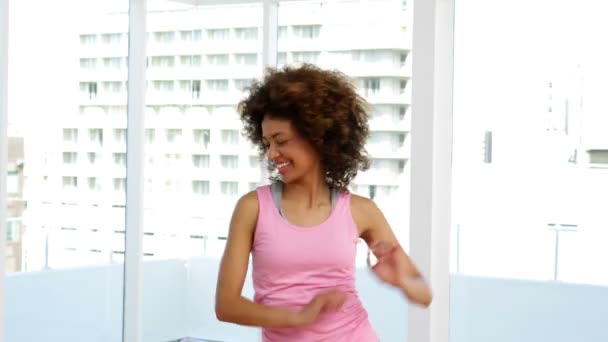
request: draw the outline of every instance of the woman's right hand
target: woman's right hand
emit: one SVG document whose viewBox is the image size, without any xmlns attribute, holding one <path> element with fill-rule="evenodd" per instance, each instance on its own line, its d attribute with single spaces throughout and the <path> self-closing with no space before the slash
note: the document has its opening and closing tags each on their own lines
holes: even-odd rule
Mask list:
<svg viewBox="0 0 608 342">
<path fill-rule="evenodd" d="M 318 293 L 308 304 L 299 311 L 294 313 L 293 326 L 296 327 L 304 326 L 315 322 L 320 318 L 322 314 L 338 310 L 344 303 L 346 299 L 346 295 L 341 291 L 334 289 Z"/>
</svg>

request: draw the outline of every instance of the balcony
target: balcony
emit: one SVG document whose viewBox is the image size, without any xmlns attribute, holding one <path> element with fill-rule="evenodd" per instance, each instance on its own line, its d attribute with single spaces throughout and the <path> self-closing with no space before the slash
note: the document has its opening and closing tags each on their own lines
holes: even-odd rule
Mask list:
<svg viewBox="0 0 608 342">
<path fill-rule="evenodd" d="M 605 327 L 605 319 L 608 315 L 608 287 L 567 284 L 551 282 L 492 279 L 459 275 L 451 275 L 451 323 L 450 342 L 516 341 L 521 342 L 556 341 L 562 342 L 571 341 L 600 342 L 608 340 L 608 331 Z M 29 273 L 12 273 L 7 275 L 6 318 L 6 341 L 64 341 L 110 342 L 121 340 L 122 316 L 122 265 L 104 266 Z M 259 341 L 258 329 L 217 322 L 214 312 L 215 283 L 218 270 L 218 259 L 205 257 L 180 261 L 176 260 L 149 261 L 143 263 L 143 340 L 151 342 L 170 341 L 188 337 L 220 341 L 248 342 Z M 357 269 L 357 286 L 372 323 L 383 341 L 406 341 L 407 304 L 400 294 L 379 284 L 365 267 Z M 247 278 L 243 294 L 250 298 L 253 293 L 251 279 Z"/>
<path fill-rule="evenodd" d="M 372 142 L 368 144 L 366 148 L 370 155 L 375 158 L 390 159 L 408 159 L 411 154 L 411 143 L 409 139 L 406 139 L 402 146 L 392 146 L 391 144 L 383 143 L 376 143 Z"/>
<path fill-rule="evenodd" d="M 384 131 L 409 132 L 411 129 L 411 125 L 410 120 L 402 119 L 403 120 L 381 117 L 376 117 L 372 116 L 372 118 L 369 122 L 369 126 L 372 131 Z"/>
<path fill-rule="evenodd" d="M 392 78 L 397 76 L 411 78 L 412 74 L 411 63 L 408 69 L 407 64 L 403 65 L 384 60 L 377 62 L 365 62 L 349 60 L 339 62 L 341 71 L 354 78 L 361 77 L 390 77 Z M 321 65 L 328 68 L 334 67 L 337 63 L 336 62 L 337 58 L 333 60 L 329 58 L 326 65 L 322 62 Z"/>
<path fill-rule="evenodd" d="M 365 97 L 371 104 L 397 104 L 404 105 L 411 104 L 411 90 L 406 89 L 403 94 L 394 90 L 393 92 L 391 88 L 384 90 L 370 90 L 360 89 L 359 91 L 360 95 Z"/>
</svg>

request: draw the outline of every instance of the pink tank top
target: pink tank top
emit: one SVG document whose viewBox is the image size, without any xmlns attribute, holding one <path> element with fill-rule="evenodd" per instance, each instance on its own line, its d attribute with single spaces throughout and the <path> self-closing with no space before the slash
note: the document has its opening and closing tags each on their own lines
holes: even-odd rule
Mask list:
<svg viewBox="0 0 608 342">
<path fill-rule="evenodd" d="M 355 286 L 355 262 L 358 231 L 351 214 L 350 205 L 350 192 L 341 192 L 329 217 L 322 223 L 313 227 L 299 227 L 290 223 L 281 216 L 273 200 L 270 185 L 257 188 L 259 211 L 252 252 L 253 266 L 254 302 L 269 306 L 289 308 L 296 310 L 306 305 L 319 292 L 327 289 L 338 288 L 347 294 L 347 300 L 339 311 L 324 314 L 317 322 L 303 328 L 262 328 L 263 342 L 377 342 L 378 338 L 369 322 L 367 313 L 359 299 Z"/>
</svg>

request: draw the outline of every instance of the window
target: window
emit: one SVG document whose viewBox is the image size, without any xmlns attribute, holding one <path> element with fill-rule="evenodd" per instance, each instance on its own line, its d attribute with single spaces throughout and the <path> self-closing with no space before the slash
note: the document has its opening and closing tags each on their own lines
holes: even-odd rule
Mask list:
<svg viewBox="0 0 608 342">
<path fill-rule="evenodd" d="M 127 156 L 126 153 L 113 153 L 113 161 L 115 166 L 124 167 L 126 167 L 127 160 Z"/>
<path fill-rule="evenodd" d="M 213 54 L 211 55 L 207 55 L 207 63 L 210 65 L 223 66 L 228 65 L 229 61 L 229 55 L 227 54 Z"/>
<path fill-rule="evenodd" d="M 293 61 L 297 63 L 311 63 L 313 64 L 318 62 L 320 54 L 320 52 L 293 52 Z"/>
<path fill-rule="evenodd" d="M 192 98 L 194 99 L 198 99 L 200 98 L 201 88 L 201 81 L 199 80 L 194 80 L 191 82 L 191 86 Z"/>
<path fill-rule="evenodd" d="M 398 172 L 400 173 L 404 173 L 406 164 L 407 164 L 407 160 L 399 160 L 398 163 Z"/>
<path fill-rule="evenodd" d="M 375 171 L 382 172 L 387 174 L 391 174 L 393 175 L 399 173 L 399 160 L 395 159 L 380 159 L 374 158 L 376 159 L 372 159 L 371 169 Z"/>
<path fill-rule="evenodd" d="M 293 26 L 293 30 L 294 36 L 299 38 L 306 39 L 316 39 L 320 36 L 321 25 L 296 25 L 298 26 Z"/>
<path fill-rule="evenodd" d="M 367 96 L 377 94 L 380 92 L 380 79 L 378 78 L 368 78 L 363 80 L 363 85 L 365 96 Z"/>
<path fill-rule="evenodd" d="M 88 189 L 91 190 L 99 190 L 99 185 L 96 177 L 88 177 L 87 179 Z"/>
<path fill-rule="evenodd" d="M 174 89 L 174 82 L 172 81 L 153 81 L 153 87 L 154 91 L 164 93 L 172 93 Z"/>
<path fill-rule="evenodd" d="M 180 163 L 182 158 L 181 154 L 175 153 L 166 153 L 164 157 L 164 161 L 166 166 L 174 167 L 175 166 L 180 166 Z"/>
<path fill-rule="evenodd" d="M 187 56 L 180 56 L 180 64 L 183 66 L 197 67 L 201 66 L 201 56 L 199 55 L 191 55 Z"/>
<path fill-rule="evenodd" d="M 220 181 L 221 193 L 224 195 L 234 196 L 238 194 L 238 182 L 226 181 L 222 181 L 221 183 Z"/>
<path fill-rule="evenodd" d="M 253 66 L 257 65 L 258 61 L 258 55 L 256 54 L 235 54 L 235 63 L 238 65 L 244 65 Z"/>
<path fill-rule="evenodd" d="M 227 40 L 229 37 L 229 29 L 225 28 L 227 29 L 211 29 L 207 30 L 207 36 L 209 40 Z"/>
<path fill-rule="evenodd" d="M 404 106 L 399 106 L 399 120 L 404 120 L 406 115 L 406 107 Z"/>
<path fill-rule="evenodd" d="M 357 61 L 369 63 L 377 63 L 382 61 L 382 57 L 386 55 L 385 51 L 379 50 L 356 50 L 352 52 L 352 60 Z"/>
<path fill-rule="evenodd" d="M 88 46 L 96 44 L 97 40 L 97 35 L 91 34 L 86 34 L 84 35 L 80 35 L 80 44 L 83 45 Z"/>
<path fill-rule="evenodd" d="M 97 153 L 93 152 L 88 152 L 87 155 L 87 159 L 89 163 L 90 164 L 92 165 L 96 163 L 97 157 Z"/>
<path fill-rule="evenodd" d="M 121 33 L 113 33 L 109 34 L 102 34 L 102 42 L 105 44 L 113 44 L 111 45 L 119 44 L 121 43 L 122 35 Z"/>
<path fill-rule="evenodd" d="M 209 181 L 193 180 L 192 183 L 192 192 L 197 195 L 209 195 L 210 187 Z"/>
<path fill-rule="evenodd" d="M 246 90 L 252 83 L 252 80 L 246 79 L 238 79 L 234 80 L 235 89 L 242 92 Z"/>
<path fill-rule="evenodd" d="M 77 163 L 78 152 L 63 152 L 63 164 L 65 164 L 72 165 Z"/>
<path fill-rule="evenodd" d="M 66 190 L 75 190 L 77 187 L 77 177 L 69 176 L 63 176 L 62 179 L 63 189 Z"/>
<path fill-rule="evenodd" d="M 147 144 L 152 144 L 155 142 L 156 130 L 152 128 L 149 128 L 145 129 L 145 139 Z"/>
<path fill-rule="evenodd" d="M 237 155 L 222 155 L 220 159 L 222 168 L 227 169 L 236 169 L 239 167 L 238 164 L 239 160 Z"/>
<path fill-rule="evenodd" d="M 240 40 L 256 40 L 258 36 L 258 28 L 256 27 L 251 27 L 249 28 L 236 28 L 235 31 L 236 38 Z"/>
<path fill-rule="evenodd" d="M 102 146 L 103 142 L 103 130 L 101 129 L 89 129 L 88 132 L 89 136 L 89 140 L 93 145 Z"/>
<path fill-rule="evenodd" d="M 15 237 L 28 237 L 7 250 L 6 272 L 24 272 L 18 277 L 28 281 L 9 294 L 11 299 L 30 298 L 42 294 L 64 303 L 87 277 L 78 271 L 118 267 L 118 263 L 110 261 L 111 250 L 124 250 L 124 240 L 112 239 L 110 233 L 115 229 L 124 229 L 124 214 L 112 212 L 112 205 L 125 201 L 124 196 L 112 192 L 112 177 L 124 177 L 123 172 L 113 167 L 112 152 L 123 152 L 124 148 L 115 146 L 111 129 L 126 127 L 126 117 L 110 117 L 112 106 L 126 106 L 127 99 L 124 85 L 128 78 L 124 62 L 128 55 L 128 3 L 102 0 L 59 3 L 51 1 L 36 2 L 10 1 L 11 10 L 8 30 L 0 29 L 0 40 L 14 42 L 7 50 L 11 57 L 10 72 L 16 77 L 9 77 L 6 89 L 10 89 L 10 102 L 17 110 L 8 111 L 9 134 L 6 145 L 0 136 L 0 149 L 8 149 L 8 168 L 0 172 L 18 171 L 19 193 L 8 195 L 8 215 L 22 219 L 21 232 L 13 231 Z M 17 341 L 36 340 L 32 333 L 45 340 L 59 340 L 70 328 L 55 320 L 52 326 L 36 324 L 36 315 L 20 313 L 36 313 L 51 320 L 67 312 L 78 321 L 85 313 L 106 309 L 107 317 L 96 317 L 96 324 L 109 327 L 114 325 L 111 318 L 122 314 L 121 298 L 112 294 L 113 289 L 122 289 L 124 280 L 101 274 L 100 289 L 92 289 L 100 301 L 86 303 L 81 301 L 82 308 L 63 306 L 44 313 L 43 307 L 22 302 L 6 306 L 6 317 L 15 329 L 7 338 Z M 74 275 L 73 280 L 59 284 L 61 291 L 50 295 L 47 280 L 34 278 L 57 272 Z M 11 189 L 0 184 L 1 198 Z M 108 68 L 121 60 L 122 70 Z M 112 92 L 117 85 L 120 93 Z M 3 45 L 0 55 L 6 55 Z M 92 190 L 101 186 L 104 191 Z M 82 326 L 82 321 L 71 324 Z M 61 227 L 73 228 L 64 231 Z"/>
<path fill-rule="evenodd" d="M 606 106 L 607 50 L 597 45 L 608 30 L 605 19 L 606 2 L 594 1 L 551 2 L 551 11 L 540 1 L 512 1 L 508 3 L 484 0 L 483 18 L 478 17 L 479 9 L 455 1 L 454 49 L 458 51 L 453 66 L 453 145 L 450 154 L 452 215 L 450 237 L 450 273 L 460 278 L 480 279 L 452 288 L 449 297 L 458 298 L 460 293 L 481 293 L 501 287 L 525 288 L 538 287 L 515 309 L 508 300 L 504 305 L 481 299 L 477 304 L 493 309 L 501 305 L 506 315 L 501 317 L 475 314 L 472 310 L 458 317 L 471 322 L 483 322 L 488 332 L 502 326 L 511 328 L 503 332 L 518 341 L 535 340 L 545 322 L 560 330 L 545 340 L 557 340 L 569 334 L 573 340 L 602 340 L 603 323 L 598 322 L 585 328 L 587 336 L 580 336 L 581 329 L 559 314 L 569 310 L 571 296 L 564 295 L 552 300 L 552 294 L 572 291 L 572 295 L 587 296 L 590 287 L 608 289 L 608 243 L 606 205 L 608 201 L 608 172 L 585 165 L 579 160 L 591 147 L 595 136 L 597 145 L 605 144 L 608 111 Z M 592 311 L 597 303 L 587 300 L 577 316 L 577 322 L 591 322 L 597 317 Z M 461 313 L 476 305 L 470 297 L 452 302 L 447 311 Z M 505 31 L 509 18 L 525 12 L 530 19 L 519 22 L 516 29 Z M 454 336 L 471 336 L 475 328 L 452 323 Z M 508 111 L 488 109 L 494 104 L 505 104 L 514 99 L 516 103 Z M 530 310 L 546 305 L 550 318 L 531 314 Z M 517 322 L 524 322 L 533 329 L 517 329 Z M 573 46 L 575 53 L 564 52 L 563 46 Z M 483 52 L 474 45 L 486 41 Z M 488 60 L 493 64 L 489 69 L 482 67 Z M 586 116 L 591 112 L 599 113 L 593 119 Z M 565 20 L 572 24 L 562 31 Z M 534 51 L 522 57 L 521 51 Z M 582 150 L 580 141 L 588 141 Z"/>
<path fill-rule="evenodd" d="M 95 58 L 81 58 L 80 61 L 80 65 L 81 69 L 90 70 L 95 70 L 97 66 L 97 59 Z"/>
<path fill-rule="evenodd" d="M 230 145 L 238 145 L 239 140 L 238 138 L 239 134 L 238 130 L 221 130 L 221 140 L 223 144 Z"/>
<path fill-rule="evenodd" d="M 154 41 L 160 43 L 172 43 L 175 39 L 175 32 L 169 31 L 165 31 L 167 32 L 155 32 L 154 35 Z"/>
<path fill-rule="evenodd" d="M 277 55 L 277 65 L 280 66 L 287 64 L 287 53 L 283 52 L 279 52 Z"/>
<path fill-rule="evenodd" d="M 124 178 L 113 178 L 113 187 L 114 191 L 121 192 L 125 192 L 126 188 L 126 179 Z"/>
<path fill-rule="evenodd" d="M 180 31 L 180 36 L 182 41 L 191 42 L 197 42 L 202 40 L 202 31 L 200 30 L 194 30 L 192 31 Z"/>
<path fill-rule="evenodd" d="M 123 91 L 123 82 L 118 82 L 115 81 L 111 82 L 104 82 L 102 83 L 104 90 L 104 92 L 111 93 L 119 93 Z"/>
<path fill-rule="evenodd" d="M 399 83 L 399 90 L 400 94 L 404 94 L 406 92 L 407 80 L 400 80 Z"/>
<path fill-rule="evenodd" d="M 408 57 L 407 53 L 401 53 L 399 54 L 400 66 L 405 66 L 407 59 L 407 55 Z"/>
<path fill-rule="evenodd" d="M 127 140 L 127 130 L 125 129 L 113 129 L 114 139 L 115 142 L 121 144 L 125 144 Z"/>
<path fill-rule="evenodd" d="M 251 168 L 253 168 L 258 169 L 260 166 L 260 157 L 256 156 L 249 156 L 249 164 Z"/>
<path fill-rule="evenodd" d="M 201 81 L 199 80 L 194 80 L 190 81 L 180 81 L 180 89 L 182 92 L 187 93 L 191 95 L 192 99 L 198 99 L 200 98 L 201 90 Z"/>
<path fill-rule="evenodd" d="M 155 57 L 151 57 L 151 63 L 152 67 L 159 68 L 170 68 L 174 67 L 175 63 L 175 57 L 173 56 L 153 56 Z"/>
<path fill-rule="evenodd" d="M 16 242 L 20 240 L 20 220 L 13 219 L 9 218 L 6 222 L 7 233 L 7 242 Z"/>
<path fill-rule="evenodd" d="M 90 99 L 95 99 L 97 95 L 97 83 L 95 82 L 81 82 L 80 85 L 80 89 L 81 93 L 82 93 Z"/>
<path fill-rule="evenodd" d="M 390 199 L 398 189 L 398 188 L 399 187 L 395 186 L 377 185 L 376 188 L 375 195 L 374 197 L 375 201 L 382 201 L 387 199 L 390 200 Z"/>
<path fill-rule="evenodd" d="M 397 143 L 398 148 L 400 148 L 404 146 L 406 140 L 407 134 L 406 132 L 399 132 L 398 134 L 397 132 L 398 141 L 398 145 Z"/>
<path fill-rule="evenodd" d="M 114 57 L 110 58 L 103 58 L 103 62 L 104 68 L 118 70 L 122 69 L 123 65 L 127 65 L 126 64 L 126 60 L 122 58 L 118 57 Z M 123 63 L 124 60 L 124 64 Z"/>
<path fill-rule="evenodd" d="M 209 168 L 210 166 L 210 156 L 208 155 L 193 155 L 192 158 L 192 162 L 194 167 L 197 168 Z"/>
<path fill-rule="evenodd" d="M 78 130 L 75 128 L 64 128 L 63 131 L 63 141 L 67 143 L 77 143 L 78 141 Z"/>
<path fill-rule="evenodd" d="M 207 89 L 211 91 L 221 92 L 229 90 L 228 89 L 228 80 L 207 80 Z"/>
<path fill-rule="evenodd" d="M 288 37 L 288 27 L 284 26 L 279 26 L 278 29 L 278 39 L 284 39 Z"/>
<path fill-rule="evenodd" d="M 589 164 L 594 164 L 594 166 L 598 167 L 602 165 L 608 164 L 608 150 L 604 149 L 599 149 L 595 150 L 591 150 L 587 151 L 589 159 Z"/>
<path fill-rule="evenodd" d="M 209 144 L 210 140 L 210 131 L 207 129 L 194 129 L 193 132 L 194 143 L 197 145 L 207 148 Z"/>
<path fill-rule="evenodd" d="M 180 129 L 167 129 L 166 132 L 166 136 L 167 142 L 172 143 L 176 143 L 181 139 L 182 135 L 182 130 Z"/>
</svg>

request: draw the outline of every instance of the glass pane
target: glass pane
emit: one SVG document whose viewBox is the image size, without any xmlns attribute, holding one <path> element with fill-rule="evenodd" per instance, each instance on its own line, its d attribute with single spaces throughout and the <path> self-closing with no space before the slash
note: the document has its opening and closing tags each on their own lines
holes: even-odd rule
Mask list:
<svg viewBox="0 0 608 342">
<path fill-rule="evenodd" d="M 122 325 L 124 233 L 124 187 L 112 187 L 112 178 L 125 179 L 125 146 L 108 139 L 114 129 L 126 128 L 126 108 L 128 1 L 50 1 L 34 0 L 30 1 L 10 1 L 9 32 L 9 65 L 8 140 L 9 144 L 6 300 L 6 342 L 35 341 L 122 341 Z"/>
<path fill-rule="evenodd" d="M 295 66 L 305 63 L 314 64 L 324 69 L 336 69 L 349 76 L 359 92 L 370 104 L 370 135 L 366 148 L 371 158 L 371 166 L 369 170 L 359 173 L 350 189 L 353 193 L 373 199 L 383 212 L 403 246 L 407 251 L 409 236 L 410 151 L 411 60 L 412 7 L 410 2 L 383 0 L 379 1 L 315 1 L 281 2 L 279 8 L 278 64 Z M 368 249 L 364 241 L 359 239 L 356 263 L 357 289 L 375 331 L 383 341 L 406 341 L 407 306 L 405 298 L 401 294 L 379 286 L 376 278 L 368 269 L 367 263 Z"/>
<path fill-rule="evenodd" d="M 262 72 L 262 4 L 194 6 L 185 1 L 149 1 L 147 21 L 149 38 L 148 51 L 148 56 L 146 110 L 145 187 L 144 202 L 143 277 L 144 297 L 143 328 L 145 342 L 164 342 L 184 339 L 224 341 L 257 341 L 257 329 L 225 325 L 218 322 L 213 309 L 217 274 L 226 239 L 230 218 L 237 199 L 261 181 L 260 164 L 250 164 L 250 157 L 257 157 L 257 153 L 241 135 L 242 126 L 236 108 L 251 80 L 259 78 Z"/>
<path fill-rule="evenodd" d="M 603 15 L 608 8 L 603 1 L 508 1 L 467 0 L 456 2 L 454 111 L 453 218 L 451 245 L 451 342 L 500 341 L 607 341 L 608 333 L 601 319 L 608 294 L 608 221 L 605 214 L 608 203 L 608 143 L 607 66 L 608 50 L 604 41 L 608 26 Z"/>
</svg>

